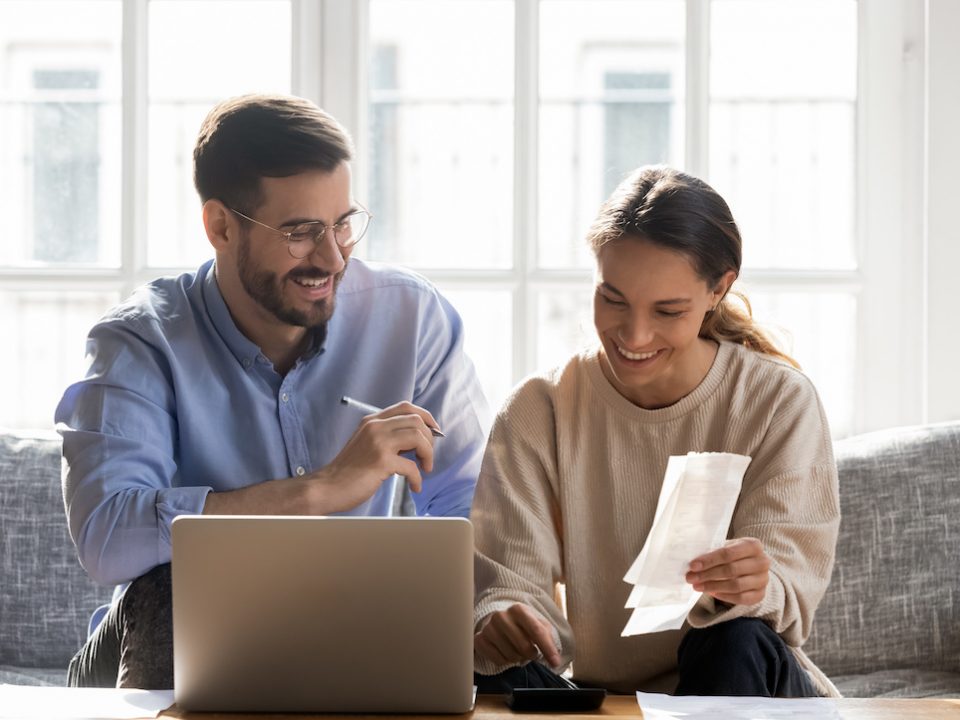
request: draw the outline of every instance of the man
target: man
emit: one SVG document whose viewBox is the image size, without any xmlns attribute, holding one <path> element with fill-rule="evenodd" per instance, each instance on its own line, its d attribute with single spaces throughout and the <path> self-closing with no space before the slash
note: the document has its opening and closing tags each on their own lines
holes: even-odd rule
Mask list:
<svg viewBox="0 0 960 720">
<path fill-rule="evenodd" d="M 149 283 L 100 321 L 89 334 L 87 377 L 68 388 L 55 414 L 64 454 L 63 492 L 69 526 L 83 567 L 104 585 L 132 582 L 70 665 L 70 685 L 172 688 L 172 637 L 170 601 L 170 524 L 180 514 L 387 515 L 398 501 L 386 479 L 398 473 L 409 483 L 418 515 L 468 515 L 487 428 L 487 408 L 473 368 L 463 352 L 463 331 L 458 313 L 425 279 L 405 271 L 349 259 L 355 244 L 364 236 L 370 216 L 351 196 L 351 142 L 336 121 L 310 102 L 291 97 L 245 96 L 218 104 L 204 122 L 194 151 L 195 183 L 201 199 L 203 225 L 216 257 L 194 272 Z M 345 394 L 386 409 L 371 416 L 339 402 Z M 445 436 L 434 444 L 432 432 L 441 422 Z"/>
</svg>

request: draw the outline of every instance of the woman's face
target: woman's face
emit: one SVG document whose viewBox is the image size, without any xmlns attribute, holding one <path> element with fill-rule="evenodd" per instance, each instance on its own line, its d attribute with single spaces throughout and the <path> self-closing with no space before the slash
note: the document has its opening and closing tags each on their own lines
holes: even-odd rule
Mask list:
<svg viewBox="0 0 960 720">
<path fill-rule="evenodd" d="M 722 298 L 735 276 L 731 270 L 714 289 L 696 273 L 687 256 L 635 237 L 626 237 L 604 245 L 599 252 L 594 303 L 594 322 L 603 348 L 605 376 L 624 397 L 645 408 L 663 407 L 674 403 L 690 392 L 703 380 L 715 357 L 716 345 L 698 337 L 704 317 Z"/>
</svg>

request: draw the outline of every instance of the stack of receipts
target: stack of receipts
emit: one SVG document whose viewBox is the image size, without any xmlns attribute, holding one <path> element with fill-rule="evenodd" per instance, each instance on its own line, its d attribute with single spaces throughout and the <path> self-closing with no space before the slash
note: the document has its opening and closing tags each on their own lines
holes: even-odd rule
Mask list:
<svg viewBox="0 0 960 720">
<path fill-rule="evenodd" d="M 700 595 L 685 579 L 690 562 L 695 558 L 722 545 L 726 537 L 742 484 L 743 476 L 752 458 L 730 453 L 690 453 L 685 456 L 669 457 L 652 527 L 643 548 L 623 579 L 634 586 L 625 606 L 634 610 L 622 633 L 623 637 L 672 629 L 679 629 Z"/>
</svg>

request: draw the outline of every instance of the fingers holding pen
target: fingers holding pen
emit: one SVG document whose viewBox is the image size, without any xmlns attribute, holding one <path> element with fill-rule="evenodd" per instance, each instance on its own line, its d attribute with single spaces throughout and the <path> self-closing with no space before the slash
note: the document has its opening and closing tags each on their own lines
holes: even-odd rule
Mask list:
<svg viewBox="0 0 960 720">
<path fill-rule="evenodd" d="M 385 418 L 404 416 L 416 416 L 421 420 L 430 437 L 445 437 L 441 431 L 438 423 L 431 413 L 425 409 L 407 401 L 402 401 L 386 408 L 376 413 L 376 417 Z"/>
<path fill-rule="evenodd" d="M 378 414 L 365 417 L 358 428 L 357 434 L 370 434 L 371 443 L 379 452 L 381 461 L 388 460 L 383 454 L 396 455 L 406 452 L 413 452 L 424 471 L 431 472 L 433 468 L 433 450 L 434 438 L 427 426 L 419 415 L 411 414 L 384 416 Z"/>
<path fill-rule="evenodd" d="M 363 411 L 369 416 L 375 416 L 383 418 L 395 416 L 399 414 L 411 414 L 419 416 L 428 428 L 433 437 L 445 437 L 434 417 L 426 410 L 407 401 L 396 403 L 386 408 L 382 408 L 360 401 L 348 396 L 342 396 L 340 400 L 341 404 L 347 405 Z"/>
</svg>

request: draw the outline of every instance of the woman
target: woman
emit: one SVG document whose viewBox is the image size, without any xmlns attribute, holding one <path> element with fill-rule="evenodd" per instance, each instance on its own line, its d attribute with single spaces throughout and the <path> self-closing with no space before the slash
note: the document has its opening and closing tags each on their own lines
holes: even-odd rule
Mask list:
<svg viewBox="0 0 960 720">
<path fill-rule="evenodd" d="M 645 690 L 683 694 L 794 696 L 837 693 L 834 687 L 800 650 L 831 575 L 839 520 L 837 477 L 827 421 L 813 385 L 751 320 L 748 303 L 737 304 L 729 292 L 741 265 L 741 238 L 727 204 L 712 188 L 695 178 L 665 167 L 644 167 L 626 179 L 603 206 L 588 236 L 597 264 L 593 315 L 601 346 L 573 357 L 565 366 L 528 379 L 517 388 L 499 414 L 488 444 L 471 513 L 478 543 L 475 654 L 480 690 L 553 683 L 551 668 L 559 673 L 571 663 L 578 682 L 622 692 Z M 623 607 L 631 587 L 621 580 L 649 534 L 668 457 L 692 452 L 734 452 L 751 457 L 725 546 L 691 560 L 686 580 L 702 595 L 683 629 L 625 638 L 619 636 L 631 612 Z M 558 600 L 558 586 L 565 585 L 566 617 Z"/>
</svg>

